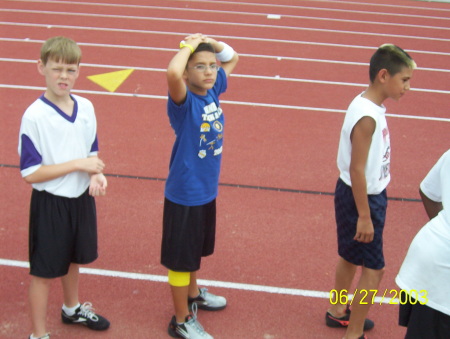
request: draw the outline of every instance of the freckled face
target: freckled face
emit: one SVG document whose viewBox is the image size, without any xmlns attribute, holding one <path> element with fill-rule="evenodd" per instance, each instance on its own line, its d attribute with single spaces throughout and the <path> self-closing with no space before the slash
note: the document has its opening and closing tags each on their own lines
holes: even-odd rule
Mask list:
<svg viewBox="0 0 450 339">
<path fill-rule="evenodd" d="M 201 95 L 206 95 L 206 91 L 214 86 L 217 76 L 217 70 L 213 70 L 210 65 L 217 65 L 215 54 L 207 51 L 203 51 L 197 53 L 193 55 L 192 59 L 188 63 L 187 68 L 184 73 L 184 77 L 187 83 L 188 88 L 194 93 Z M 206 68 L 203 70 L 196 69 L 195 67 L 201 65 Z"/>
<path fill-rule="evenodd" d="M 61 62 L 57 62 L 53 60 L 48 60 L 45 66 L 40 59 L 39 60 L 38 65 L 38 69 L 40 73 L 44 76 L 46 80 L 47 88 L 46 94 L 51 98 L 59 98 L 69 96 L 70 92 L 74 86 L 75 82 L 79 75 L 79 65 L 75 64 L 66 64 Z"/>
</svg>

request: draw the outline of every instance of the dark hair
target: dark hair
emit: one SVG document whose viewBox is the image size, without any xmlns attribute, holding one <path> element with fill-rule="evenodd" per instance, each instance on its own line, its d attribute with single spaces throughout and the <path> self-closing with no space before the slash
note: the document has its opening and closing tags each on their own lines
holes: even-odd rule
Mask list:
<svg viewBox="0 0 450 339">
<path fill-rule="evenodd" d="M 210 52 L 214 54 L 215 54 L 215 50 L 211 43 L 200 43 L 193 53 L 191 55 L 189 59 L 190 60 L 193 56 L 195 54 L 199 52 L 205 51 Z"/>
<path fill-rule="evenodd" d="M 384 44 L 378 48 L 371 58 L 370 62 L 369 73 L 369 77 L 371 82 L 375 81 L 376 76 L 381 69 L 386 69 L 390 75 L 394 75 L 399 72 L 400 72 L 403 67 L 407 67 L 412 69 L 416 69 L 416 64 L 411 57 L 411 56 L 398 46 L 391 44 Z"/>
</svg>

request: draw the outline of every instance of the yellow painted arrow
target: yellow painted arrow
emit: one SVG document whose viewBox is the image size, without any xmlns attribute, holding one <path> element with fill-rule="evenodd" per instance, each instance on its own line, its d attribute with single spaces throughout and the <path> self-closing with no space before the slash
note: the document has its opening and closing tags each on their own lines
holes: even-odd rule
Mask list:
<svg viewBox="0 0 450 339">
<path fill-rule="evenodd" d="M 102 87 L 110 92 L 115 92 L 120 85 L 125 81 L 134 70 L 135 69 L 127 69 L 129 70 L 124 70 L 106 73 L 96 75 L 88 76 L 87 78 Z"/>
</svg>

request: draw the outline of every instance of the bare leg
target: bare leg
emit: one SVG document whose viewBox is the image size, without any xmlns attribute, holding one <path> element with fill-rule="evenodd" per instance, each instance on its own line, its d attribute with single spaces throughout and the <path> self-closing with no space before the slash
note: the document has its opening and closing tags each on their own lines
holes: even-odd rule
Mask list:
<svg viewBox="0 0 450 339">
<path fill-rule="evenodd" d="M 196 273 L 198 272 L 191 272 L 190 275 L 189 295 L 189 297 L 194 298 L 198 296 L 199 294 L 199 289 L 197 283 L 197 278 Z"/>
<path fill-rule="evenodd" d="M 185 322 L 185 319 L 188 314 L 189 316 L 188 301 L 188 296 L 189 286 L 174 286 L 170 285 L 174 304 L 176 320 L 179 324 Z"/>
<path fill-rule="evenodd" d="M 42 278 L 34 276 L 32 276 L 30 285 L 29 290 L 29 300 L 30 306 L 33 336 L 40 337 L 46 334 L 46 325 L 47 309 L 49 292 L 51 283 L 51 279 Z"/>
<path fill-rule="evenodd" d="M 346 294 L 349 292 L 353 280 L 355 275 L 357 266 L 351 263 L 340 257 L 337 265 L 335 277 L 335 282 L 334 289 L 337 291 L 338 295 L 333 297 L 339 301 L 330 307 L 328 311 L 334 316 L 339 318 L 340 317 L 345 316 L 346 304 L 339 303 L 340 297 L 342 294 Z"/>
<path fill-rule="evenodd" d="M 352 310 L 348 327 L 344 339 L 352 339 L 359 338 L 363 332 L 364 324 L 367 315 L 370 308 L 373 294 L 377 292 L 370 292 L 370 290 L 377 290 L 384 273 L 384 269 L 379 270 L 375 270 L 363 267 L 361 277 L 357 286 L 358 291 L 364 291 L 364 293 L 356 293 L 352 303 Z M 369 292 L 366 297 L 366 291 Z"/>
<path fill-rule="evenodd" d="M 68 274 L 61 278 L 63 290 L 64 298 L 64 305 L 69 308 L 78 305 L 79 301 L 78 289 L 79 285 L 79 265 L 72 263 L 69 268 Z"/>
</svg>

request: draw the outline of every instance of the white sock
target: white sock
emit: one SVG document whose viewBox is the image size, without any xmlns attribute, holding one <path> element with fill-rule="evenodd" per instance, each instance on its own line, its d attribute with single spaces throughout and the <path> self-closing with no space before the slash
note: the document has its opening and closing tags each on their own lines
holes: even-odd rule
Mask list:
<svg viewBox="0 0 450 339">
<path fill-rule="evenodd" d="M 35 337 L 32 333 L 29 338 L 30 339 L 39 339 L 42 337 Z"/>
<path fill-rule="evenodd" d="M 64 304 L 63 304 L 62 308 L 65 313 L 70 316 L 74 315 L 77 308 L 81 306 L 80 305 L 79 302 L 76 306 L 69 308 Z"/>
</svg>

